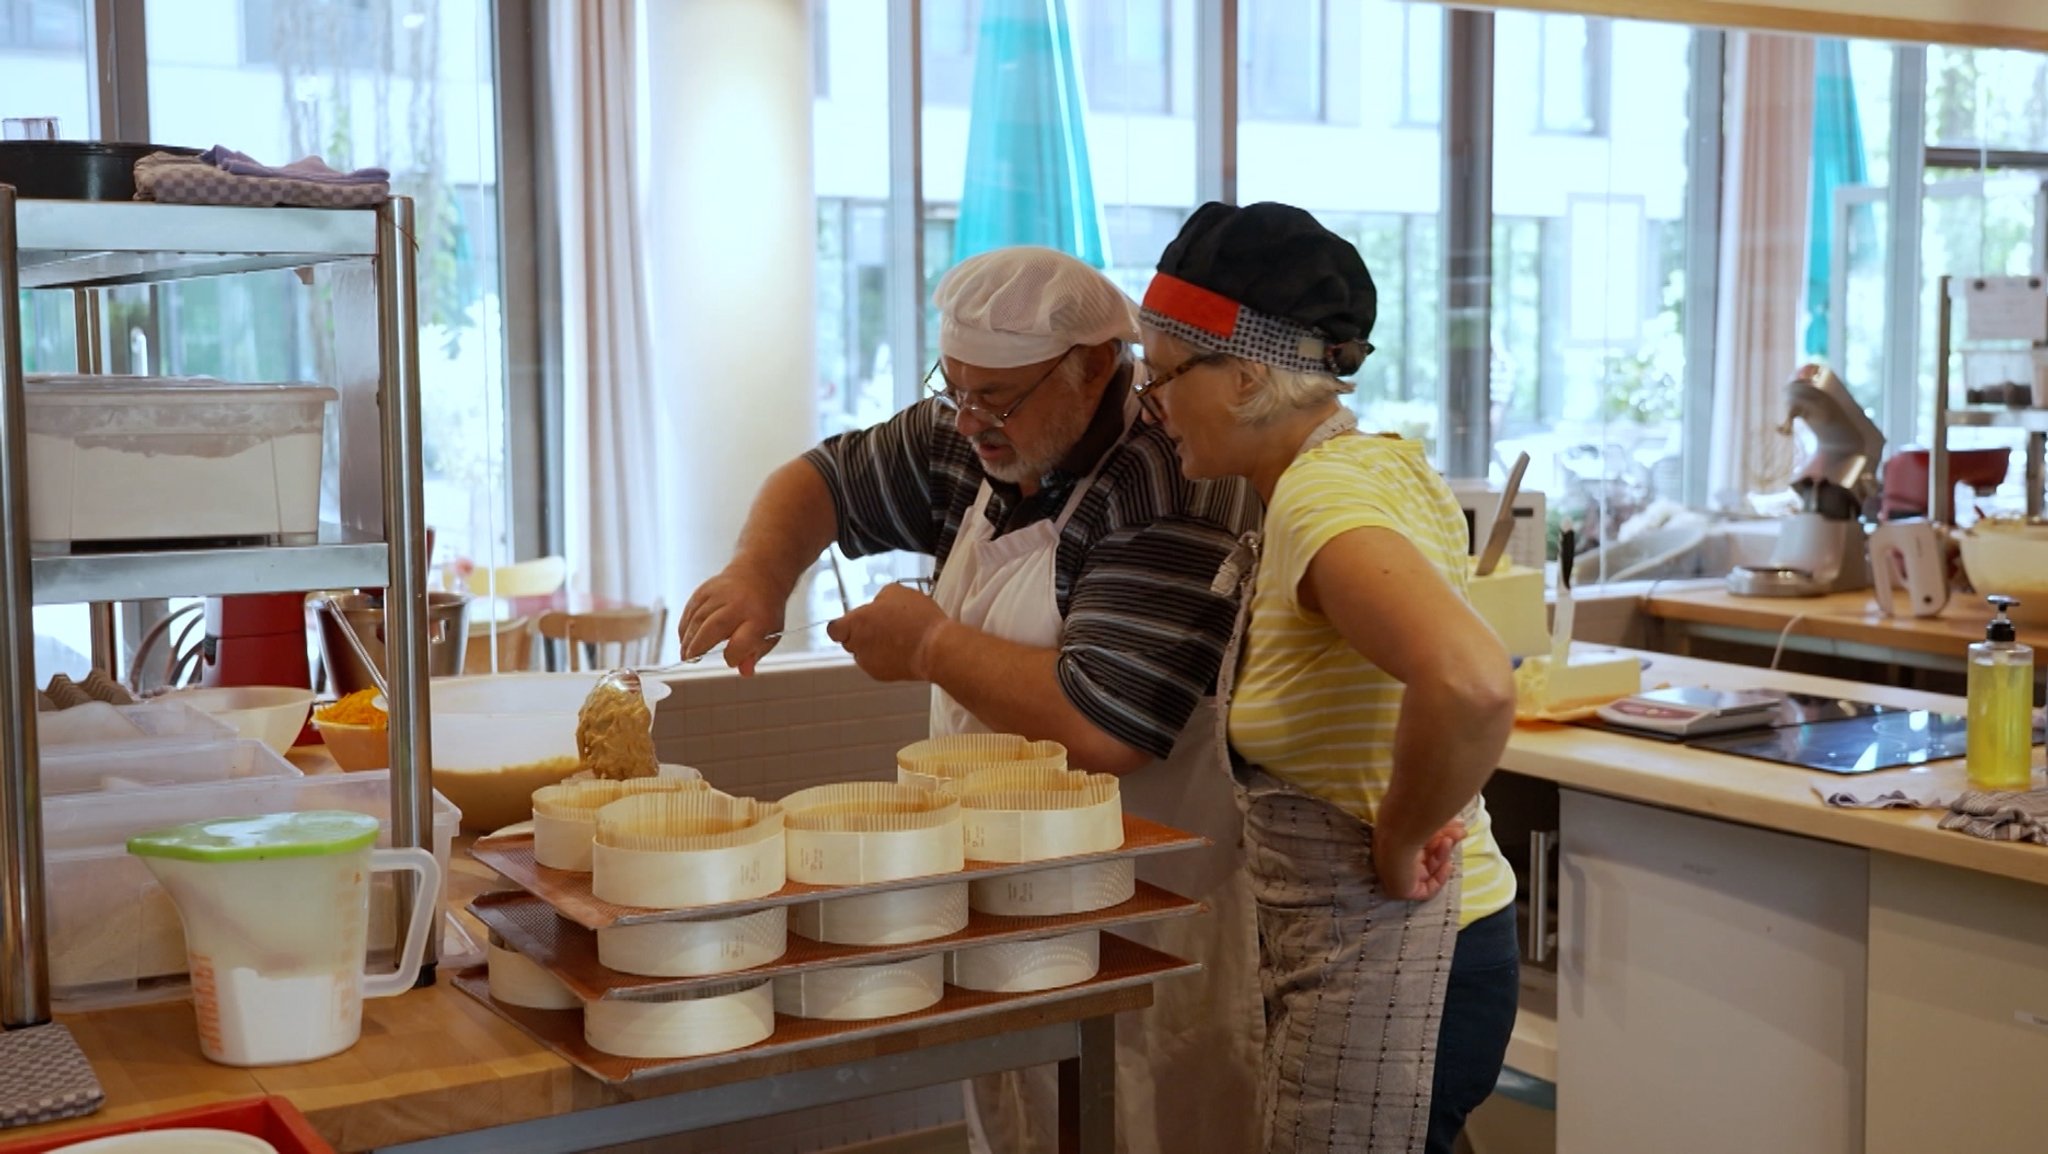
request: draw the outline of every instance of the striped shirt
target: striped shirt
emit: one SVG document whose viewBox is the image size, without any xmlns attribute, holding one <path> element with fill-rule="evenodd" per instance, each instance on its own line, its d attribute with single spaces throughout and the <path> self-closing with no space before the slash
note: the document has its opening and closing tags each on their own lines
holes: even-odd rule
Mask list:
<svg viewBox="0 0 2048 1154">
<path fill-rule="evenodd" d="M 1459 503 L 1428 462 L 1420 444 L 1393 437 L 1338 436 L 1298 457 L 1280 478 L 1266 516 L 1264 541 L 1245 654 L 1229 721 L 1231 743 L 1239 753 L 1268 772 L 1373 824 L 1391 779 L 1395 730 L 1404 691 L 1400 683 L 1348 644 L 1326 617 L 1302 607 L 1297 592 L 1313 557 L 1337 536 L 1356 529 L 1381 528 L 1401 532 L 1462 595 L 1468 586 L 1467 531 Z M 1515 879 L 1492 834 L 1490 818 L 1481 802 L 1463 840 L 1461 927 L 1508 905 L 1515 895 Z"/>
<path fill-rule="evenodd" d="M 993 480 L 986 513 L 995 536 L 1058 516 L 1079 481 L 1100 461 L 1100 472 L 1064 528 L 1056 553 L 1055 597 L 1064 622 L 1057 671 L 1064 696 L 1096 726 L 1131 747 L 1165 758 L 1201 698 L 1210 693 L 1237 611 L 1234 584 L 1218 578 L 1240 535 L 1258 526 L 1257 497 L 1241 480 L 1195 482 L 1182 478 L 1172 442 L 1153 425 L 1135 421 L 1123 428 L 1128 372 L 1105 389 L 1103 402 L 1075 454 L 1044 478 L 1041 490 L 1027 499 L 1016 486 Z M 957 432 L 952 412 L 928 399 L 873 427 L 831 437 L 806 455 L 833 493 L 840 549 L 853 557 L 897 549 L 933 555 L 941 570 L 985 476 L 969 441 Z"/>
</svg>

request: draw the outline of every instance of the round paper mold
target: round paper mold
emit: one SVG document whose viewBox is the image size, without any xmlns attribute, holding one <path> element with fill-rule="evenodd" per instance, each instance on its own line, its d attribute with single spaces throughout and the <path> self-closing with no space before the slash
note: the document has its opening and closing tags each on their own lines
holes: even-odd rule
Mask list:
<svg viewBox="0 0 2048 1154">
<path fill-rule="evenodd" d="M 764 897 L 779 891 L 785 883 L 784 816 L 780 806 L 706 790 L 680 793 L 644 793 L 622 798 L 597 809 L 592 854 L 592 893 L 601 900 L 620 905 L 661 909 L 677 909 Z"/>
<path fill-rule="evenodd" d="M 679 777 L 660 777 L 621 780 L 589 779 L 567 781 L 536 790 L 532 797 L 533 852 L 538 865 L 571 872 L 590 872 L 596 810 L 623 797 L 645 793 L 686 792 L 710 788 L 702 780 Z"/>
<path fill-rule="evenodd" d="M 1131 899 L 1135 892 L 1135 863 L 1126 858 L 977 879 L 970 883 L 969 905 L 974 911 L 1001 916 L 1060 916 L 1091 912 L 1115 906 Z"/>
<path fill-rule="evenodd" d="M 603 999 L 587 1004 L 584 1017 L 585 1042 L 602 1052 L 630 1058 L 677 1059 L 731 1051 L 762 1042 L 773 1033 L 776 1008 L 773 985 L 763 980 L 640 999 Z"/>
<path fill-rule="evenodd" d="M 799 791 L 781 799 L 785 818 L 788 879 L 815 885 L 854 885 L 957 872 L 964 866 L 959 804 L 951 793 L 885 782 L 858 782 L 822 786 Z"/>
<path fill-rule="evenodd" d="M 964 989 L 1004 993 L 1023 993 L 1071 986 L 1094 977 L 1099 968 L 1099 931 L 1089 930 L 1054 938 L 1034 941 L 1001 943 L 956 951 L 948 955 L 947 981 Z"/>
<path fill-rule="evenodd" d="M 936 737 L 904 747 L 897 755 L 898 779 L 900 783 L 935 788 L 983 769 L 996 768 L 1067 768 L 1067 750 L 1059 743 L 1051 741 L 1030 741 L 1013 734 L 954 734 Z"/>
<path fill-rule="evenodd" d="M 954 784 L 961 801 L 964 850 L 968 859 L 991 862 L 1026 862 L 1114 851 L 1124 843 L 1119 784 L 1113 775 L 1042 768 L 997 768 L 978 771 Z"/>
<path fill-rule="evenodd" d="M 967 927 L 969 910 L 967 882 L 955 882 L 799 904 L 791 909 L 791 930 L 818 942 L 870 946 L 911 944 L 957 933 Z"/>
<path fill-rule="evenodd" d="M 541 1010 L 563 1010 L 579 1008 L 583 1003 L 551 973 L 537 963 L 494 940 L 487 945 L 489 991 L 493 1000 L 505 1004 Z"/>
<path fill-rule="evenodd" d="M 777 906 L 749 913 L 701 919 L 657 922 L 597 929 L 596 933 L 599 961 L 604 967 L 625 973 L 656 977 L 695 977 L 738 972 L 779 959 L 786 950 L 788 907 Z"/>
<path fill-rule="evenodd" d="M 935 953 L 906 961 L 820 970 L 774 978 L 774 1011 L 798 1017 L 832 1020 L 864 1020 L 890 1017 L 925 1009 L 937 1003 L 943 995 L 945 954 Z"/>
</svg>

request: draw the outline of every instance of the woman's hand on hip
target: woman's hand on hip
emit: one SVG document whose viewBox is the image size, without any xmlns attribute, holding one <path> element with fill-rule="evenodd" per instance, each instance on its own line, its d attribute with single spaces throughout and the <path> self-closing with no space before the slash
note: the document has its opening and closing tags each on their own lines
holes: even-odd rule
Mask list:
<svg viewBox="0 0 2048 1154">
<path fill-rule="evenodd" d="M 827 634 L 847 650 L 861 670 L 879 681 L 930 680 L 930 650 L 951 621 L 932 598 L 900 583 L 884 587 L 871 603 L 853 610 L 828 625 Z"/>
<path fill-rule="evenodd" d="M 1418 847 L 1405 847 L 1394 841 L 1375 837 L 1372 844 L 1373 863 L 1382 888 L 1389 896 L 1400 900 L 1425 901 L 1435 896 L 1449 883 L 1455 871 L 1458 852 L 1466 830 L 1462 820 L 1453 819 Z"/>
</svg>

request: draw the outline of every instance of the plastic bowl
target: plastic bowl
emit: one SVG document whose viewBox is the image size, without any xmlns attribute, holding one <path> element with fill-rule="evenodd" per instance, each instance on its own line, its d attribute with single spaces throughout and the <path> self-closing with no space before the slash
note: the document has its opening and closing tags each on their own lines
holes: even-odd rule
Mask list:
<svg viewBox="0 0 2048 1154">
<path fill-rule="evenodd" d="M 462 827 L 475 832 L 489 832 L 530 819 L 532 791 L 560 781 L 578 770 L 575 734 L 578 711 L 603 675 L 599 673 L 536 673 L 437 679 L 430 683 L 431 745 L 435 787 L 462 811 Z M 642 689 L 651 711 L 670 693 L 666 683 L 647 678 Z"/>
<path fill-rule="evenodd" d="M 2032 624 L 2048 624 L 2048 526 L 2011 521 L 1985 521 L 1958 535 L 1963 566 L 1971 585 L 1980 596 L 2000 595 L 2013 597 L 2020 602 L 2010 615 L 2017 621 Z M 1981 603 L 1977 606 L 1988 620 L 1990 609 Z"/>
<path fill-rule="evenodd" d="M 176 691 L 166 695 L 164 699 L 182 703 L 232 726 L 241 739 L 260 741 L 281 756 L 293 747 L 306 722 L 314 700 L 313 691 L 301 688 L 248 686 L 244 687 L 211 687 Z"/>
<path fill-rule="evenodd" d="M 346 772 L 389 769 L 389 733 L 387 728 L 314 720 L 314 725 L 338 766 Z"/>
</svg>

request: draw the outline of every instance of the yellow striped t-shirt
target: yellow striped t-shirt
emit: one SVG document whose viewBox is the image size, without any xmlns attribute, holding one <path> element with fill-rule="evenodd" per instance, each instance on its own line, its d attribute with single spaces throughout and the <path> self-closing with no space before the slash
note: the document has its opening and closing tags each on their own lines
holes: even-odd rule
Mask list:
<svg viewBox="0 0 2048 1154">
<path fill-rule="evenodd" d="M 1386 528 L 1403 534 L 1462 595 L 1468 587 L 1467 531 L 1460 505 L 1418 443 L 1388 436 L 1348 435 L 1333 438 L 1299 456 L 1279 479 L 1264 521 L 1264 543 L 1242 665 L 1228 722 L 1231 744 L 1242 756 L 1291 784 L 1373 824 L 1391 778 L 1393 742 L 1404 687 L 1353 649 L 1323 614 L 1303 609 L 1297 592 L 1311 560 L 1324 545 L 1351 529 Z M 1461 927 L 1507 906 L 1516 895 L 1513 873 L 1499 848 L 1482 802 L 1462 844 Z"/>
</svg>

